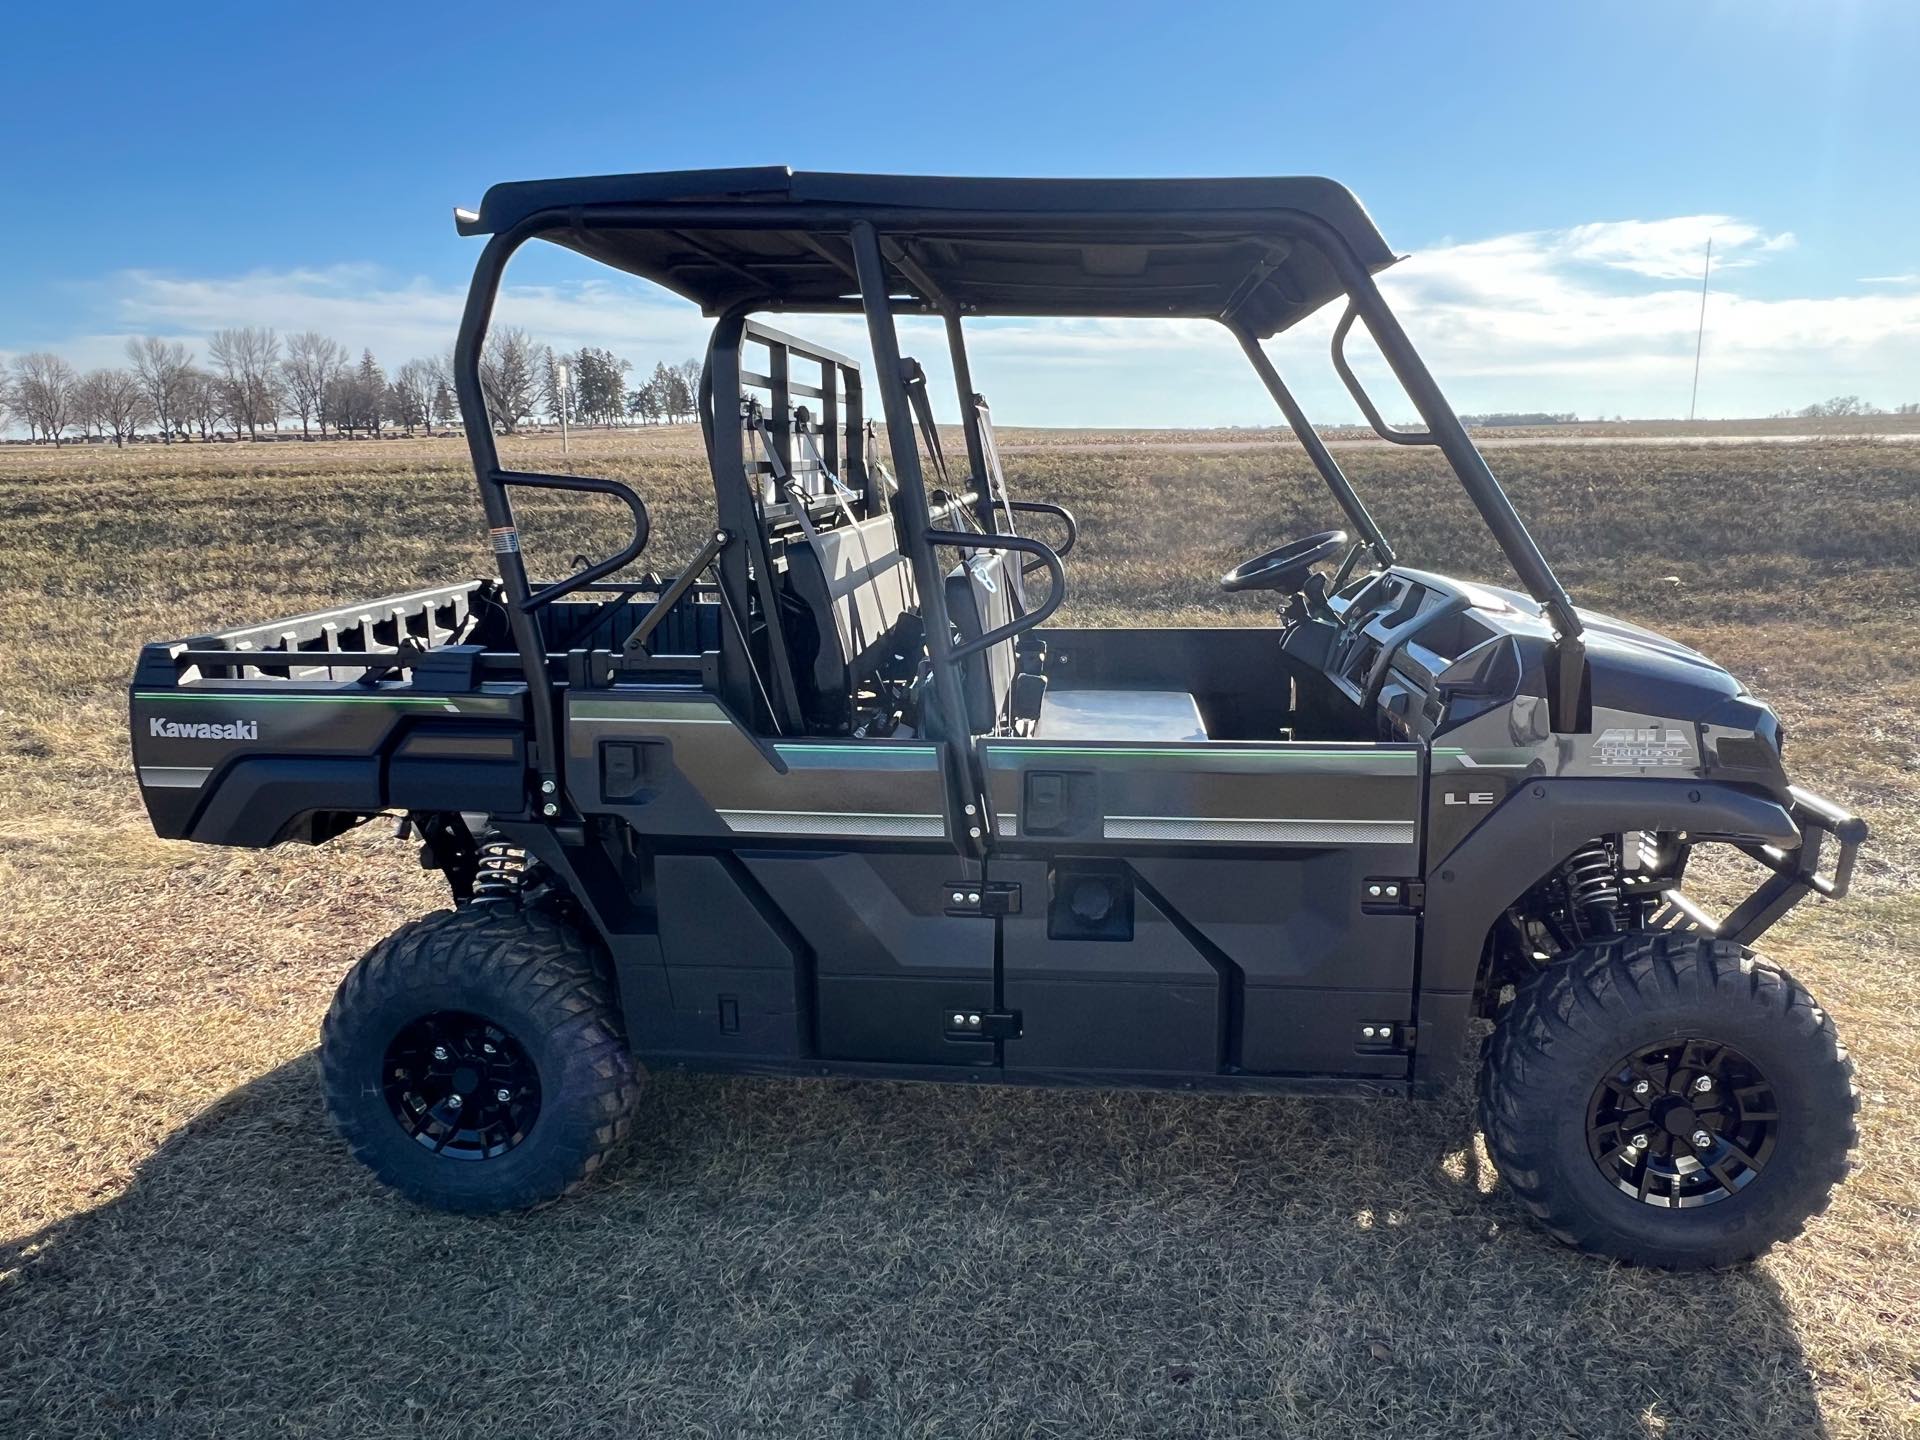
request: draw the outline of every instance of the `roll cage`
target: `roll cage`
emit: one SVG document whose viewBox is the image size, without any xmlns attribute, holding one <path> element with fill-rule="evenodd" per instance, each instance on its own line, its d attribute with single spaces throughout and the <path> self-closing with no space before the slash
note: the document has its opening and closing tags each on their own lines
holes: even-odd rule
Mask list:
<svg viewBox="0 0 1920 1440">
<path fill-rule="evenodd" d="M 1012 503 L 990 483 L 990 438 L 974 390 L 962 323 L 969 317 L 1026 315 L 1207 318 L 1232 332 L 1359 539 L 1342 573 L 1366 551 L 1385 567 L 1395 552 L 1261 345 L 1334 298 L 1347 302 L 1332 341 L 1332 364 L 1374 430 L 1389 443 L 1435 448 L 1445 459 L 1528 592 L 1554 628 L 1548 704 L 1554 731 L 1581 729 L 1587 663 L 1574 605 L 1380 293 L 1372 277 L 1397 259 L 1351 192 L 1326 179 L 1176 180 L 1000 180 L 819 174 L 777 168 L 596 177 L 493 186 L 478 212 L 456 212 L 460 233 L 490 236 L 476 267 L 453 355 L 456 385 L 515 643 L 530 687 L 537 778 L 550 815 L 562 813 L 558 700 L 550 677 L 544 614 L 557 600 L 599 583 L 640 556 L 650 529 L 645 502 L 620 481 L 510 470 L 501 465 L 479 370 L 487 329 L 507 261 L 526 240 L 544 238 L 685 295 L 716 321 L 699 389 L 699 411 L 716 490 L 718 529 L 654 612 L 662 615 L 713 567 L 720 610 L 745 643 L 757 586 L 771 584 L 766 534 L 750 487 L 795 474 L 793 397 L 819 402 L 818 443 L 867 516 L 885 502 L 871 485 L 858 367 L 749 319 L 756 312 L 862 313 L 867 326 L 897 492 L 891 503 L 919 601 L 940 727 L 965 737 L 960 665 L 988 645 L 1040 623 L 1060 600 L 1065 578 L 1056 552 L 1037 540 L 1009 533 Z M 620 550 L 536 590 L 527 575 L 510 492 L 516 487 L 607 494 L 630 507 L 634 534 Z M 1048 603 L 991 634 L 959 639 L 949 622 L 937 552 L 942 547 L 1021 551 L 1054 574 Z M 942 318 L 960 400 L 970 481 L 952 490 L 930 486 L 920 444 L 932 424 L 924 374 L 901 354 L 894 318 L 903 312 Z M 758 606 L 769 631 L 752 698 L 775 735 L 800 722 L 793 678 L 770 591 Z M 1423 422 L 1416 432 L 1388 426 L 1345 357 L 1346 339 L 1362 322 Z M 752 476 L 729 427 L 731 397 L 759 386 L 773 398 L 757 422 L 767 450 Z M 983 796 L 968 746 L 948 746 L 958 794 Z M 796 352 L 822 365 L 820 386 L 796 385 L 784 366 Z M 742 345 L 768 344 L 772 374 L 742 369 Z"/>
</svg>

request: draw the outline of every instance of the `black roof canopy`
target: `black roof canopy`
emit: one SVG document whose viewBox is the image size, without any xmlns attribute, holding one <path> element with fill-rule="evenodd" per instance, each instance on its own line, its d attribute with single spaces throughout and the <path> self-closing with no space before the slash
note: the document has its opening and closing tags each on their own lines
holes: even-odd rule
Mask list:
<svg viewBox="0 0 1920 1440">
<path fill-rule="evenodd" d="M 544 238 L 684 295 L 712 315 L 742 304 L 772 310 L 852 309 L 856 287 L 846 235 L 853 222 L 870 220 L 886 242 L 902 295 L 980 315 L 1157 316 L 1231 319 L 1260 336 L 1276 334 L 1346 290 L 1325 250 L 1339 244 L 1370 273 L 1397 259 L 1357 199 L 1342 185 L 1317 177 L 1226 179 L 999 179 L 841 174 L 766 167 L 653 173 L 507 183 L 489 188 L 477 216 L 459 215 L 461 234 L 499 234 L 530 222 Z"/>
</svg>

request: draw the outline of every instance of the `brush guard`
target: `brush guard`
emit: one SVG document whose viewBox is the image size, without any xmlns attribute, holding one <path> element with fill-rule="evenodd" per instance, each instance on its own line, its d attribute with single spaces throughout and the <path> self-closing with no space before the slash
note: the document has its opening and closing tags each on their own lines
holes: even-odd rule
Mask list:
<svg viewBox="0 0 1920 1440">
<path fill-rule="evenodd" d="M 1728 916 L 1718 920 L 1678 888 L 1669 890 L 1651 922 L 1655 930 L 1705 934 L 1750 946 L 1810 892 L 1835 901 L 1847 895 L 1858 853 L 1870 833 L 1866 822 L 1822 797 L 1798 787 L 1789 787 L 1789 814 L 1801 831 L 1801 844 L 1793 851 L 1759 843 L 1740 843 L 1737 848 L 1771 872 Z M 1838 847 L 1831 875 L 1820 873 L 1827 840 L 1831 839 Z"/>
</svg>

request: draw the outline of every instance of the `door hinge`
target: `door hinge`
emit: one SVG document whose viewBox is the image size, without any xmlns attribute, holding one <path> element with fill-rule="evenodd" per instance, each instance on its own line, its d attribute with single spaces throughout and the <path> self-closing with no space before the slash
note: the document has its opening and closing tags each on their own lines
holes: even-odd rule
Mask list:
<svg viewBox="0 0 1920 1440">
<path fill-rule="evenodd" d="M 1407 913 L 1420 911 L 1424 906 L 1427 891 L 1424 882 L 1396 877 L 1369 877 L 1362 881 L 1362 910 L 1367 913 Z"/>
<path fill-rule="evenodd" d="M 1021 890 L 1018 884 L 1006 882 L 955 882 L 943 888 L 942 897 L 944 914 L 957 917 L 994 917 L 1021 913 Z"/>
</svg>

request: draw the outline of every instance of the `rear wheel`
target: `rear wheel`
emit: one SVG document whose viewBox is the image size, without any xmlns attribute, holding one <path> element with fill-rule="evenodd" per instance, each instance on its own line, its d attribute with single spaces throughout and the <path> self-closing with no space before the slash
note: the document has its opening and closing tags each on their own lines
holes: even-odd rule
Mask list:
<svg viewBox="0 0 1920 1440">
<path fill-rule="evenodd" d="M 1520 1200 L 1556 1237 L 1580 1248 L 1630 1262 L 1673 1268 L 1715 1267 L 1748 1259 L 1798 1232 L 1826 1206 L 1857 1138 L 1852 1066 L 1829 1018 L 1790 975 L 1736 945 L 1691 934 L 1626 935 L 1587 946 L 1523 984 L 1485 1047 L 1480 1119 L 1494 1163 Z"/>
<path fill-rule="evenodd" d="M 345 978 L 323 1024 L 321 1059 L 328 1110 L 352 1150 L 381 1180 L 419 1203 L 472 1213 L 522 1208 L 561 1196 L 589 1176 L 625 1135 L 636 1079 L 599 953 L 577 932 L 547 914 L 484 903 L 412 921 L 376 946 Z"/>
</svg>

